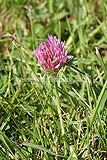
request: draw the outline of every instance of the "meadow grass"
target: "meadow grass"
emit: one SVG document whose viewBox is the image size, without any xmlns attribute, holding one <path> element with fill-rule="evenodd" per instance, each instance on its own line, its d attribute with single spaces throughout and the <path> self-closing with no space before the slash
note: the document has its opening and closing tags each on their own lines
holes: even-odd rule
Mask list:
<svg viewBox="0 0 107 160">
<path fill-rule="evenodd" d="M 0 0 L 0 160 L 8 160 L 12 159 L 21 160 L 34 160 L 38 159 L 49 160 L 89 160 L 106 160 L 107 156 L 107 5 L 106 0 L 71 0 L 33 0 L 29 1 L 25 0 Z M 60 70 L 57 76 L 44 72 L 43 70 L 39 65 L 33 51 L 38 47 L 40 41 L 46 42 L 45 37 L 46 39 L 48 33 L 52 35 L 56 35 L 60 41 L 66 41 L 66 46 L 69 50 L 69 55 L 73 55 L 74 57 L 72 61 L 68 61 Z"/>
</svg>

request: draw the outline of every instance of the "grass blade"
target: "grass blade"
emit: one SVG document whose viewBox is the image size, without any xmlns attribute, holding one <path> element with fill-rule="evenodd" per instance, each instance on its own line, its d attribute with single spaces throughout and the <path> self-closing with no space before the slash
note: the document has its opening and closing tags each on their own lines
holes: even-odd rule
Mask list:
<svg viewBox="0 0 107 160">
<path fill-rule="evenodd" d="M 42 146 L 33 144 L 34 143 L 24 142 L 23 145 L 26 145 L 24 146 L 35 148 L 46 152 L 52 155 L 54 155 L 60 157 L 65 157 L 65 156 L 57 154 L 49 150 Z"/>
<path fill-rule="evenodd" d="M 96 117 L 97 112 L 100 106 L 100 103 L 103 97 L 106 85 L 107 85 L 107 79 L 106 81 L 103 88 L 102 89 L 98 99 L 97 102 L 96 106 L 92 114 L 92 117 L 90 121 L 90 129 L 91 129 L 94 121 Z"/>
</svg>

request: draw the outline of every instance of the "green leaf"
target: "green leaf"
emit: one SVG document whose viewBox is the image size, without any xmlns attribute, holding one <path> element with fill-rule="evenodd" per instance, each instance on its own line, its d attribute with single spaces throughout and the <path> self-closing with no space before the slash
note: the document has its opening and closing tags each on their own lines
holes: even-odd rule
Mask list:
<svg viewBox="0 0 107 160">
<path fill-rule="evenodd" d="M 62 11 L 62 12 L 55 14 L 54 19 L 54 21 L 58 21 L 67 16 L 68 14 L 68 12 Z"/>
<path fill-rule="evenodd" d="M 95 108 L 92 114 L 92 117 L 90 123 L 90 128 L 91 128 L 96 117 L 98 109 L 99 109 L 100 106 L 101 108 L 100 103 L 101 105 L 101 100 L 103 100 L 105 89 L 106 91 L 107 79 L 106 81 L 103 88 L 102 89 L 100 94 Z M 104 102 L 105 102 L 105 101 L 104 100 Z"/>
<path fill-rule="evenodd" d="M 95 48 L 96 50 L 96 56 L 97 54 L 98 61 L 102 68 L 105 74 L 107 80 L 107 70 L 104 63 L 98 50 L 96 46 Z"/>
<path fill-rule="evenodd" d="M 0 138 L 6 146 L 10 152 L 11 152 L 13 156 L 15 156 L 14 153 L 14 149 L 16 149 L 21 157 L 22 157 L 26 160 L 27 160 L 27 158 L 24 154 L 21 148 L 11 141 L 5 134 L 0 131 Z"/>
<path fill-rule="evenodd" d="M 98 112 L 99 113 L 104 109 L 105 105 L 104 105 L 107 100 L 107 88 L 104 92 L 104 93 L 99 105 Z"/>
<path fill-rule="evenodd" d="M 78 65 L 82 63 L 85 64 L 89 64 L 93 61 L 91 59 L 81 58 L 80 58 L 75 62 L 74 63 L 74 64 Z"/>
<path fill-rule="evenodd" d="M 26 145 L 24 146 L 35 148 L 46 152 L 52 155 L 58 156 L 61 157 L 65 157 L 65 156 L 57 154 L 47 149 L 42 146 L 33 144 L 34 143 L 24 142 L 23 145 Z"/>
</svg>

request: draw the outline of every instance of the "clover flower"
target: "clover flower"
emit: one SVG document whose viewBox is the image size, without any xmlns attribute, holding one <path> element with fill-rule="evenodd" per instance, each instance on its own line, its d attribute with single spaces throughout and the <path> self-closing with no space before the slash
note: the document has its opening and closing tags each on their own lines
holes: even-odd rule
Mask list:
<svg viewBox="0 0 107 160">
<path fill-rule="evenodd" d="M 37 58 L 40 65 L 41 66 L 45 69 L 43 70 L 50 71 L 58 71 L 61 67 L 64 63 L 65 64 L 68 59 L 72 58 L 74 57 L 70 55 L 68 56 L 67 57 L 68 48 L 66 51 L 65 46 L 65 41 L 60 43 L 58 39 L 57 40 L 56 36 L 52 37 L 54 36 L 48 34 L 48 37 L 49 39 L 46 38 L 47 43 L 45 44 L 41 41 L 39 46 L 39 50 L 37 47 L 35 51 L 34 49 L 34 52 Z"/>
</svg>

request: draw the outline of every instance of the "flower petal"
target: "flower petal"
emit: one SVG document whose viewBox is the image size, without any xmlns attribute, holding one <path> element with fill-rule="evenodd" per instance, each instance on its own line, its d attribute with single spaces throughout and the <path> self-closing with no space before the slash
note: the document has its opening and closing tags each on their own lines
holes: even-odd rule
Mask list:
<svg viewBox="0 0 107 160">
<path fill-rule="evenodd" d="M 34 49 L 34 53 L 36 56 L 40 65 L 46 70 L 58 71 L 63 64 L 66 63 L 67 59 L 73 58 L 74 57 L 70 55 L 68 56 L 67 57 L 68 50 L 69 49 L 65 50 L 65 41 L 60 43 L 56 36 L 55 35 L 53 39 L 52 35 L 49 35 L 48 33 L 48 38 L 46 38 L 47 43 L 45 44 L 41 41 L 39 46 L 39 50 L 37 47 L 35 51 Z"/>
</svg>

